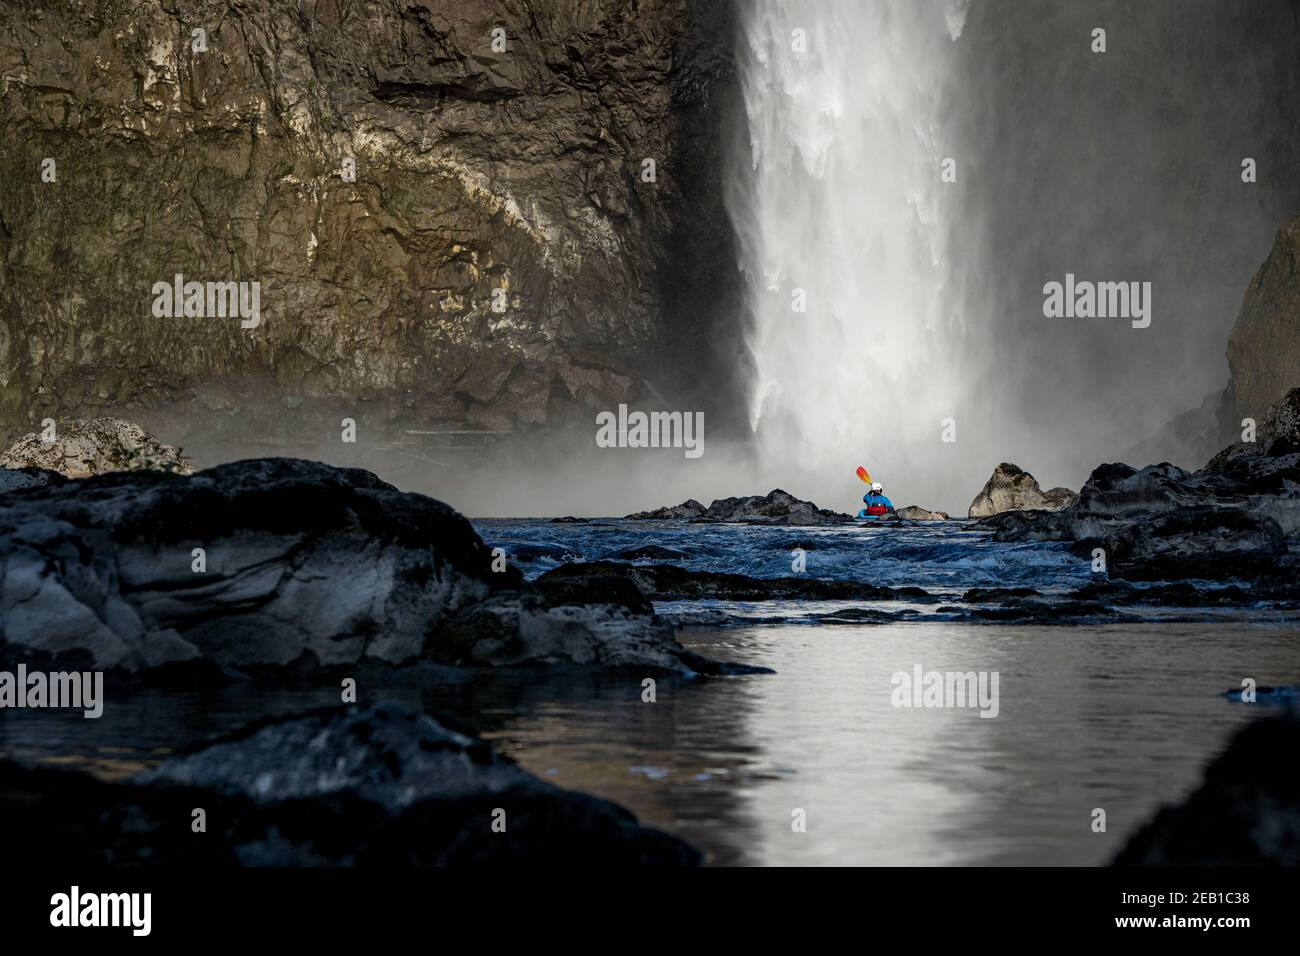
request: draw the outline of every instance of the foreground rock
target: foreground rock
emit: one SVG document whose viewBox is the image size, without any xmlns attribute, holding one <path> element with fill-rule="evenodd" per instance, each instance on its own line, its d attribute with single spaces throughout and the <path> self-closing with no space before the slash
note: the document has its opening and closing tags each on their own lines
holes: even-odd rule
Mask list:
<svg viewBox="0 0 1300 956">
<path fill-rule="evenodd" d="M 793 526 L 820 526 L 852 523 L 854 519 L 849 515 L 819 508 L 812 502 L 799 499 L 780 489 L 776 489 L 766 495 L 716 499 L 707 509 L 692 498 L 681 504 L 625 516 L 631 520 L 650 520 L 683 519 L 701 522 Z"/>
<path fill-rule="evenodd" d="M 1208 765 L 1201 786 L 1179 806 L 1162 808 L 1154 818 L 1133 835 L 1114 861 L 1115 865 L 1198 866 L 1300 866 L 1300 775 L 1295 774 L 1294 759 L 1300 748 L 1300 720 L 1292 716 L 1258 719 L 1237 733 L 1224 753 Z"/>
<path fill-rule="evenodd" d="M 1297 575 L 1297 537 L 1300 533 L 1300 388 L 1296 388 L 1272 408 L 1259 426 L 1255 442 L 1237 442 L 1222 451 L 1196 473 L 1163 463 L 1138 470 L 1116 462 L 1095 468 L 1074 504 L 1058 513 L 1018 512 L 997 515 L 978 524 L 1001 541 L 1048 540 L 1072 542 L 1080 555 L 1102 547 L 1112 576 L 1134 580 L 1191 577 L 1211 580 Z"/>
<path fill-rule="evenodd" d="M 549 600 L 527 585 L 514 567 L 493 571 L 493 555 L 463 516 L 436 500 L 400 491 L 364 471 L 287 458 L 230 463 L 189 477 L 151 472 L 122 473 L 20 491 L 0 498 L 0 649 L 5 659 L 86 667 L 166 682 L 216 679 L 223 676 L 272 677 L 349 673 L 360 665 L 403 666 L 418 664 L 489 666 L 532 664 L 635 668 L 672 674 L 727 669 L 683 650 L 668 626 L 647 610 L 597 599 L 579 604 Z"/>
<path fill-rule="evenodd" d="M 152 470 L 189 475 L 194 469 L 178 450 L 144 431 L 137 425 L 117 418 L 68 419 L 56 425 L 55 440 L 45 443 L 41 433 L 31 433 L 20 439 L 0 455 L 0 467 L 12 469 L 38 468 L 55 472 L 69 478 L 82 478 L 119 471 Z"/>
<path fill-rule="evenodd" d="M 983 518 L 1004 512 L 1034 510 L 1057 511 L 1072 504 L 1077 496 L 1069 489 L 1057 487 L 1043 493 L 1034 477 L 1013 464 L 1004 462 L 999 464 L 982 490 L 973 501 L 968 510 L 968 518 Z"/>
<path fill-rule="evenodd" d="M 42 859 L 46 853 L 70 866 L 174 865 L 263 866 L 338 865 L 432 866 L 465 864 L 570 862 L 611 865 L 694 865 L 702 856 L 683 841 L 639 824 L 633 814 L 607 801 L 548 785 L 495 753 L 486 742 L 450 731 L 432 718 L 384 706 L 331 709 L 257 723 L 195 749 L 125 783 L 109 784 L 82 773 L 31 768 L 0 761 L 0 840 L 21 858 Z M 191 834 L 190 823 L 195 806 L 206 810 L 207 833 Z M 492 830 L 501 810 L 505 815 L 505 832 Z"/>
<path fill-rule="evenodd" d="M 64 477 L 56 472 L 40 468 L 27 467 L 15 468 L 6 468 L 0 468 L 0 494 L 4 494 L 14 491 L 35 487 L 40 487 L 65 481 Z"/>
</svg>

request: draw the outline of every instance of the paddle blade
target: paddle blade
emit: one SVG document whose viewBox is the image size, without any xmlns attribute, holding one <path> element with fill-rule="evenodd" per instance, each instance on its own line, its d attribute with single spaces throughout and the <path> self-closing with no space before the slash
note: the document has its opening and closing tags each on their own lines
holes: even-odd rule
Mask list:
<svg viewBox="0 0 1300 956">
<path fill-rule="evenodd" d="M 856 471 L 857 476 L 864 482 L 870 484 L 872 480 L 867 470 L 863 467 L 859 466 Z"/>
</svg>

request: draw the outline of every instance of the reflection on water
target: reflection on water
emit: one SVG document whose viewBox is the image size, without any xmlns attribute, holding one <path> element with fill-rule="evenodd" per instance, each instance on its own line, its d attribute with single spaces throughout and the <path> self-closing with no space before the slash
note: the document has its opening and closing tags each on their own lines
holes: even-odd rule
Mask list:
<svg viewBox="0 0 1300 956">
<path fill-rule="evenodd" d="M 1262 711 L 1218 696 L 1250 676 L 1261 684 L 1300 683 L 1300 634 L 1294 630 L 1196 625 L 1055 628 L 905 624 L 862 627 L 683 630 L 683 641 L 702 653 L 774 667 L 778 674 L 706 681 L 659 680 L 656 703 L 642 703 L 641 675 L 487 674 L 461 684 L 430 689 L 360 687 L 362 699 L 388 699 L 429 710 L 461 728 L 478 731 L 533 772 L 557 785 L 592 792 L 625 805 L 644 821 L 684 837 L 721 864 L 1094 864 L 1104 862 L 1159 804 L 1177 799 L 1196 783 L 1202 766 L 1236 727 Z M 257 717 L 338 702 L 337 688 L 286 691 L 244 687 L 215 692 L 142 692 L 108 701 L 102 720 L 48 711 L 0 711 L 0 754 L 79 767 L 110 777 L 126 776 L 179 748 Z M 1000 713 L 983 720 L 976 709 L 897 709 L 890 704 L 891 675 L 919 664 L 928 671 L 999 671 Z M 1106 809 L 1108 832 L 1091 833 L 1092 810 Z M 807 832 L 792 831 L 793 810 L 806 811 Z"/>
</svg>

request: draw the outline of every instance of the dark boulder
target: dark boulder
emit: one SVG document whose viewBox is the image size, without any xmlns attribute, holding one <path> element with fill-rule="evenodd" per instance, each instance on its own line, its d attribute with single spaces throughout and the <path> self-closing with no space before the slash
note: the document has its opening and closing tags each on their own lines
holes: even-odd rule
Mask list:
<svg viewBox="0 0 1300 956">
<path fill-rule="evenodd" d="M 535 592 L 508 562 L 503 568 L 466 519 L 440 501 L 398 490 L 365 471 L 290 459 L 260 459 L 227 464 L 190 476 L 145 472 L 118 473 L 0 496 L 0 647 L 6 658 L 181 680 L 188 670 L 260 677 L 348 673 L 360 665 L 402 666 L 415 663 L 466 666 L 531 664 L 635 667 L 660 672 L 694 672 L 670 627 L 618 594 L 609 602 L 562 605 Z"/>
<path fill-rule="evenodd" d="M 780 489 L 775 489 L 766 495 L 735 497 L 714 500 L 708 509 L 692 498 L 680 505 L 628 515 L 628 519 L 683 519 L 707 523 L 737 523 L 786 526 L 823 526 L 853 523 L 852 516 L 817 507 L 813 502 L 801 500 Z"/>
<path fill-rule="evenodd" d="M 1297 387 L 1274 405 L 1258 428 L 1255 442 L 1239 442 L 1223 450 L 1201 470 L 1192 473 L 1165 462 L 1138 470 L 1117 462 L 1095 468 L 1073 505 L 1056 513 L 1020 511 L 997 515 L 977 523 L 971 530 L 991 532 L 997 541 L 1069 541 L 1073 552 L 1086 558 L 1095 547 L 1105 548 L 1111 573 L 1125 578 L 1153 580 L 1163 576 L 1221 578 L 1280 578 L 1293 573 L 1300 522 L 1300 393 Z"/>
<path fill-rule="evenodd" d="M 1255 576 L 1270 568 L 1287 550 L 1282 530 L 1274 519 L 1231 509 L 1199 507 L 1184 509 L 1146 521 L 1127 525 L 1107 535 L 1104 541 L 1110 575 L 1131 580 L 1166 580 L 1184 578 L 1214 580 Z"/>
<path fill-rule="evenodd" d="M 1255 720 L 1237 733 L 1225 751 L 1207 766 L 1201 786 L 1179 805 L 1163 808 L 1130 838 L 1113 862 L 1117 865 L 1188 866 L 1300 866 L 1300 774 L 1295 774 L 1294 757 L 1300 750 L 1300 722 L 1294 714 Z"/>
<path fill-rule="evenodd" d="M 700 517 L 706 510 L 704 505 L 693 499 L 688 500 L 676 506 L 667 506 L 652 510 L 634 513 L 625 517 L 630 520 L 673 520 L 692 519 Z"/>
<path fill-rule="evenodd" d="M 34 768 L 0 760 L 0 840 L 19 859 L 53 858 L 70 867 L 203 865 L 214 866 L 553 864 L 557 859 L 588 865 L 694 865 L 702 856 L 682 840 L 640 825 L 632 814 L 611 802 L 549 785 L 494 752 L 486 742 L 448 730 L 433 718 L 382 705 L 368 708 L 336 708 L 259 722 L 206 744 L 123 783 L 108 783 L 84 773 Z M 205 810 L 207 832 L 191 832 L 193 808 Z"/>
<path fill-rule="evenodd" d="M 780 489 L 775 489 L 766 495 L 758 496 L 735 497 L 715 500 L 698 520 L 713 522 L 737 522 L 741 523 L 798 526 L 819 526 L 852 523 L 852 516 L 818 508 L 813 502 L 801 500 Z"/>
</svg>

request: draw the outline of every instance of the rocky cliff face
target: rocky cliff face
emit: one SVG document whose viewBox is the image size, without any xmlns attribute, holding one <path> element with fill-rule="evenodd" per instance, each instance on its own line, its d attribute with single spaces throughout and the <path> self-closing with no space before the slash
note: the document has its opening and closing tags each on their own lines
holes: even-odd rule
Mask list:
<svg viewBox="0 0 1300 956">
<path fill-rule="evenodd" d="M 1298 268 L 1297 246 L 1300 242 L 1300 215 L 1296 215 L 1278 231 L 1273 249 L 1252 279 L 1227 345 L 1227 355 L 1231 371 L 1229 398 L 1234 406 L 1234 418 L 1251 417 L 1260 419 L 1271 405 L 1300 383 L 1300 272 Z"/>
<path fill-rule="evenodd" d="M 538 429 L 656 391 L 687 402 L 692 370 L 725 403 L 732 334 L 709 323 L 723 315 L 735 265 L 715 178 L 731 95 L 730 5 L 667 0 L 596 0 L 580 4 L 531 0 L 216 1 L 212 0 L 14 0 L 0 9 L 0 184 L 0 431 L 7 440 L 47 417 L 114 411 L 156 427 L 161 416 L 204 427 L 164 433 L 195 450 L 229 418 L 231 434 L 245 434 L 254 407 L 301 418 L 321 403 L 343 404 L 377 422 L 509 432 Z M 260 318 L 160 316 L 155 283 L 171 283 L 182 281 L 259 283 Z"/>
</svg>

